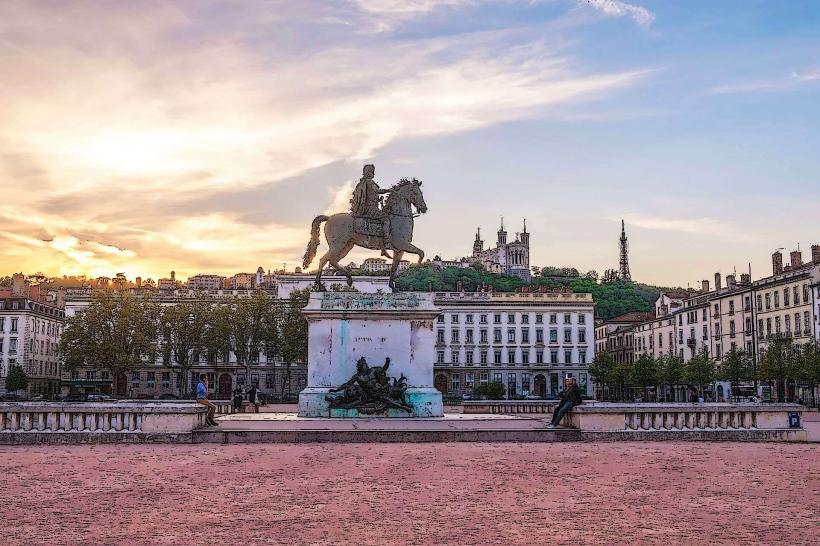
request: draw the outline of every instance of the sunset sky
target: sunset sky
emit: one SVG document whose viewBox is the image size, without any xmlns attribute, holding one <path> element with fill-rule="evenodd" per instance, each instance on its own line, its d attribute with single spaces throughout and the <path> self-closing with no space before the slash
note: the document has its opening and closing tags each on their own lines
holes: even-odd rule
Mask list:
<svg viewBox="0 0 820 546">
<path fill-rule="evenodd" d="M 534 265 L 574 266 L 582 270 L 616 267 L 621 217 L 630 236 L 632 276 L 638 281 L 687 286 L 720 271 L 746 270 L 751 260 L 755 278 L 768 273 L 771 250 L 820 243 L 820 3 L 813 1 L 704 1 L 627 3 L 617 0 L 359 0 L 268 2 L 51 2 L 0 0 L 0 272 L 149 276 L 231 273 L 298 266 L 314 215 L 344 210 L 364 162 L 376 163 L 376 180 L 385 186 L 406 175 L 422 179 L 429 213 L 417 220 L 415 242 L 431 256 L 458 257 L 469 254 L 477 225 L 492 243 L 502 214 L 512 235 L 527 218 Z M 353 261 L 378 254 L 357 252 Z"/>
</svg>

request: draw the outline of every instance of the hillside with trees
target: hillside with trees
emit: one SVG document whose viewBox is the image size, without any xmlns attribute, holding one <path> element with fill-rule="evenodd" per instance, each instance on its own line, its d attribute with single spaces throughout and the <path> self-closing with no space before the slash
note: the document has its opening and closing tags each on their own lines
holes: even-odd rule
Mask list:
<svg viewBox="0 0 820 546">
<path fill-rule="evenodd" d="M 598 281 L 598 275 L 594 270 L 582 275 L 576 268 L 565 268 L 545 267 L 535 268 L 531 286 L 541 286 L 549 288 L 568 288 L 576 292 L 585 292 L 592 293 L 596 304 L 596 318 L 607 319 L 632 311 L 651 311 L 660 291 L 667 288 L 621 280 L 608 275 L 606 280 Z M 456 291 L 460 285 L 464 291 L 478 291 L 491 288 L 494 292 L 510 292 L 527 285 L 522 279 L 501 274 L 491 273 L 476 265 L 465 268 L 452 267 L 440 270 L 429 263 L 409 268 L 396 279 L 396 289 L 402 291 Z"/>
</svg>

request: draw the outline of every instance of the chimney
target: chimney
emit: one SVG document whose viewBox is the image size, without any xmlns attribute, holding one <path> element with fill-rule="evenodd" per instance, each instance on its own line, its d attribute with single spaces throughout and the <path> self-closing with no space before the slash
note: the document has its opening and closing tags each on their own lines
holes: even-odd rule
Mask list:
<svg viewBox="0 0 820 546">
<path fill-rule="evenodd" d="M 803 265 L 802 260 L 802 252 L 798 249 L 790 253 L 790 264 L 792 269 L 798 268 Z"/>
<path fill-rule="evenodd" d="M 718 271 L 715 274 L 715 290 L 720 290 L 722 287 L 721 279 L 721 275 Z"/>
<path fill-rule="evenodd" d="M 815 264 L 820 264 L 820 244 L 815 244 L 811 246 L 812 258 L 812 262 Z"/>
<path fill-rule="evenodd" d="M 709 280 L 703 280 L 702 283 L 702 292 L 706 293 L 710 291 L 710 284 Z"/>
<path fill-rule="evenodd" d="M 783 273 L 783 263 L 782 254 L 779 250 L 772 253 L 772 265 L 773 275 L 777 275 Z"/>
<path fill-rule="evenodd" d="M 726 278 L 727 282 L 727 287 L 735 287 L 736 285 L 736 276 L 733 274 L 729 275 L 728 274 Z"/>
<path fill-rule="evenodd" d="M 137 276 L 135 280 L 136 286 L 137 288 L 141 288 L 142 282 L 142 281 L 141 277 Z"/>
<path fill-rule="evenodd" d="M 27 284 L 24 274 L 20 273 L 15 273 L 12 277 L 12 295 L 17 296 L 28 296 Z"/>
<path fill-rule="evenodd" d="M 752 284 L 751 283 L 751 275 L 748 273 L 742 273 L 741 276 L 741 284 L 746 285 Z"/>
</svg>

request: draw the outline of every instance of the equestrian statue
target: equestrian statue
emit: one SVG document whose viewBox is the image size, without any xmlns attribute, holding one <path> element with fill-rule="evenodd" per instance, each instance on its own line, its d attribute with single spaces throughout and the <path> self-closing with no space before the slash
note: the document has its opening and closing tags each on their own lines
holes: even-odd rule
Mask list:
<svg viewBox="0 0 820 546">
<path fill-rule="evenodd" d="M 412 243 L 414 217 L 428 210 L 421 191 L 422 181 L 404 178 L 388 189 L 381 189 L 374 179 L 375 173 L 374 164 L 364 165 L 362 177 L 354 189 L 350 213 L 338 213 L 330 216 L 320 215 L 312 221 L 311 236 L 303 260 L 303 268 L 307 269 L 315 258 L 320 241 L 319 234 L 320 225 L 325 221 L 324 232 L 329 249 L 320 259 L 315 282 L 320 287 L 322 271 L 328 263 L 338 272 L 344 273 L 350 287 L 353 281 L 350 271 L 339 263 L 355 246 L 381 251 L 381 255 L 391 258 L 387 251 L 392 250 L 392 266 L 390 270 L 390 287 L 393 288 L 396 271 L 404 253 L 417 254 L 419 264 L 424 257 L 424 252 Z"/>
</svg>

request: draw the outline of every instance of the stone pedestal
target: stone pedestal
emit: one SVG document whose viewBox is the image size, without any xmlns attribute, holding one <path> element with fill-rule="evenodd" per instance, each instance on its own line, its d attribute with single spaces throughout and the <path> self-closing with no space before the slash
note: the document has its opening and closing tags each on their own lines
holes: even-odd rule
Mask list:
<svg viewBox="0 0 820 546">
<path fill-rule="evenodd" d="M 406 401 L 414 408 L 412 414 L 399 410 L 388 410 L 383 417 L 437 417 L 443 415 L 442 395 L 433 385 L 433 366 L 435 357 L 433 323 L 439 311 L 433 304 L 432 294 L 422 293 L 369 294 L 321 292 L 311 294 L 310 301 L 303 311 L 309 323 L 308 362 L 308 385 L 299 395 L 299 415 L 305 417 L 360 417 L 356 409 L 331 409 L 325 398 L 332 389 L 348 381 L 356 370 L 356 363 L 360 357 L 365 357 L 370 366 L 382 366 L 388 356 L 391 361 L 387 375 L 398 378 L 402 373 L 407 379 Z"/>
</svg>

